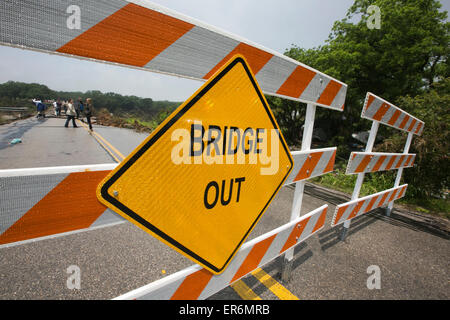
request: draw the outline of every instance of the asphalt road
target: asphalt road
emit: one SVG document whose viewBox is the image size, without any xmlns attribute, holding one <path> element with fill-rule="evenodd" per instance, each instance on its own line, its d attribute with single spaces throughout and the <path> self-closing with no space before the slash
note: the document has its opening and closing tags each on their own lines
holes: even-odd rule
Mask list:
<svg viewBox="0 0 450 320">
<path fill-rule="evenodd" d="M 111 163 L 115 160 L 81 127 L 73 128 L 71 123 L 68 128 L 64 128 L 65 119 L 48 118 L 43 120 L 39 120 L 35 118 L 29 118 L 0 126 L 0 169 L 25 168 L 94 164 Z M 8 143 L 15 138 L 20 138 L 22 143 L 11 145 Z"/>
<path fill-rule="evenodd" d="M 346 242 L 338 240 L 339 228 L 329 228 L 335 205 L 346 201 L 350 198 L 344 194 L 307 184 L 302 212 L 306 213 L 326 203 L 330 205 L 325 228 L 317 234 L 298 246 L 294 258 L 291 280 L 283 285 L 300 299 L 450 299 L 449 261 L 450 253 L 448 223 L 442 219 L 426 217 L 407 211 L 397 206 L 389 219 L 379 209 L 353 220 Z M 0 299 L 110 299 L 189 266 L 193 263 L 131 224 L 127 223 L 97 230 L 0 249 Z M 82 128 L 63 128 L 63 119 L 50 119 L 40 122 L 34 118 L 0 127 L 0 160 L 2 169 L 9 168 L 104 163 L 114 162 L 107 152 Z M 282 188 L 250 236 L 251 239 L 288 222 L 294 190 L 290 185 Z M 145 138 L 146 134 L 139 134 L 125 129 L 94 127 L 95 130 L 126 155 Z M 278 299 L 274 294 L 250 275 L 242 280 L 263 299 Z M 381 289 L 367 289 L 368 267 L 374 265 L 380 267 Z M 79 266 L 81 273 L 81 288 L 73 290 L 67 288 L 67 281 L 70 275 L 67 270 L 72 265 Z M 282 262 L 280 257 L 262 268 L 279 281 Z M 229 287 L 214 295 L 209 299 L 241 299 L 234 290 Z M 23 143 L 11 146 L 4 143 L 15 137 L 22 137 Z"/>
</svg>

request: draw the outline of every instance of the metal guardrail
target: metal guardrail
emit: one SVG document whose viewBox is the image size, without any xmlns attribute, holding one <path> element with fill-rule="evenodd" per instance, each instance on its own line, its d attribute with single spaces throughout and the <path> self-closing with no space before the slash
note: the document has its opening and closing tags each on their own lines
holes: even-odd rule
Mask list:
<svg viewBox="0 0 450 320">
<path fill-rule="evenodd" d="M 0 111 L 3 112 L 24 112 L 29 110 L 29 108 L 25 107 L 0 107 Z"/>
</svg>

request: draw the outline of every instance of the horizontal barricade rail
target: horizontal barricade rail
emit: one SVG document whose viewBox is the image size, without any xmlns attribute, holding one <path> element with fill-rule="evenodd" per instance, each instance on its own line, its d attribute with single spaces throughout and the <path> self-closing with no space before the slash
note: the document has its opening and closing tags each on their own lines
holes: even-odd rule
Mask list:
<svg viewBox="0 0 450 320">
<path fill-rule="evenodd" d="M 219 275 L 215 275 L 198 265 L 194 265 L 178 272 L 127 293 L 116 298 L 118 300 L 142 299 L 143 300 L 188 300 L 205 299 L 243 277 L 259 267 L 269 262 L 288 250 L 302 242 L 323 228 L 327 214 L 328 204 L 319 208 L 265 234 L 245 243 L 242 246 L 225 271 Z"/>
<path fill-rule="evenodd" d="M 127 221 L 99 202 L 95 193 L 98 183 L 119 164 L 107 164 L 15 169 L 0 170 L 0 247 L 18 242 L 22 243 L 28 240 L 34 241 L 59 234 L 64 235 L 68 232 L 80 230 L 86 231 L 92 229 L 111 225 Z M 336 148 L 325 148 L 307 152 L 291 152 L 294 159 L 294 169 L 284 185 L 286 185 L 328 172 L 333 169 Z"/>
<path fill-rule="evenodd" d="M 294 165 L 293 169 L 291 173 L 285 182 L 285 184 L 288 184 L 307 179 L 319 176 L 329 172 L 333 171 L 334 167 L 336 152 L 336 147 L 328 148 L 301 151 L 296 151 L 290 152 L 294 160 Z"/>
<path fill-rule="evenodd" d="M 407 184 L 401 186 L 393 188 L 380 192 L 367 196 L 356 199 L 346 203 L 341 204 L 336 207 L 334 215 L 332 221 L 332 226 L 338 225 L 377 208 L 382 207 L 386 205 L 390 202 L 399 199 L 403 197 L 405 193 L 407 188 Z"/>
<path fill-rule="evenodd" d="M 352 174 L 382 171 L 392 170 L 402 168 L 411 167 L 413 166 L 416 155 L 414 154 L 376 153 L 372 152 L 352 152 L 346 170 L 346 174 Z"/>
<path fill-rule="evenodd" d="M 421 135 L 424 127 L 424 122 L 414 117 L 396 106 L 377 96 L 369 92 L 366 97 L 364 106 L 362 112 L 361 117 L 371 120 L 380 122 L 391 127 L 418 135 Z"/>
<path fill-rule="evenodd" d="M 89 59 L 157 72 L 201 80 L 209 79 L 219 68 L 235 54 L 244 55 L 264 93 L 343 111 L 347 85 L 314 69 L 284 55 L 181 14 L 145 0 L 126 1 L 122 0 L 91 0 L 77 1 L 75 5 L 68 1 L 29 0 L 27 1 L 2 1 L 0 5 L 0 44 L 56 54 L 68 55 L 79 58 Z"/>
<path fill-rule="evenodd" d="M 28 240 L 37 240 L 56 235 L 64 235 L 70 232 L 81 230 L 88 230 L 124 222 L 123 218 L 101 204 L 97 199 L 95 193 L 98 183 L 118 164 L 103 164 L 99 165 L 73 166 L 21 169 L 0 170 L 0 247 L 23 243 Z"/>
</svg>

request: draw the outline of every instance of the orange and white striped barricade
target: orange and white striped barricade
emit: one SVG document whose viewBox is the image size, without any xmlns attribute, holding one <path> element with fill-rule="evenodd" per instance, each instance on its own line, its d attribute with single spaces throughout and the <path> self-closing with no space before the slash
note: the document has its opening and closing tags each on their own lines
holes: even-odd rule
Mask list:
<svg viewBox="0 0 450 320">
<path fill-rule="evenodd" d="M 293 151 L 291 154 L 294 160 L 294 165 L 292 170 L 285 182 L 285 185 L 295 183 L 295 188 L 290 220 L 292 221 L 300 216 L 302 204 L 305 182 L 308 179 L 322 175 L 333 171 L 335 162 L 336 152 L 336 147 L 310 150 L 314 120 L 315 105 L 308 103 L 307 112 L 309 115 L 309 121 L 305 125 L 305 129 L 302 144 L 302 151 Z M 287 282 L 290 280 L 293 257 L 293 250 L 287 250 L 282 267 L 281 277 L 283 281 Z"/>
<path fill-rule="evenodd" d="M 334 214 L 332 221 L 332 226 L 338 225 L 377 208 L 382 207 L 388 204 L 390 202 L 402 198 L 406 192 L 407 184 L 396 187 L 364 197 L 359 198 L 343 204 L 338 205 Z"/>
<path fill-rule="evenodd" d="M 311 146 L 316 108 L 316 104 L 312 103 L 308 103 L 305 118 L 305 122 L 302 139 L 301 151 L 293 152 L 292 155 L 295 161 L 294 167 L 290 175 L 287 179 L 286 184 L 291 183 L 295 183 L 295 188 L 290 220 L 295 220 L 301 213 L 305 181 L 308 179 L 333 171 L 334 167 L 336 152 L 336 148 L 315 149 L 311 150 Z M 282 280 L 286 282 L 290 280 L 294 250 L 288 250 L 285 255 L 281 275 Z"/>
<path fill-rule="evenodd" d="M 96 165 L 71 166 L 39 168 L 0 170 L 0 248 L 49 238 L 58 235 L 64 235 L 82 230 L 89 230 L 125 222 L 124 219 L 98 202 L 95 193 L 98 183 L 118 164 L 102 164 Z"/>
<path fill-rule="evenodd" d="M 75 3 L 66 0 L 50 2 L 43 0 L 21 2 L 1 2 L 0 7 L 0 44 L 15 47 L 97 61 L 150 71 L 206 81 L 235 54 L 242 54 L 246 59 L 264 93 L 308 104 L 302 142 L 302 152 L 312 152 L 306 163 L 314 162 L 313 154 L 318 155 L 314 150 L 310 150 L 316 105 L 339 111 L 343 110 L 348 85 L 282 54 L 184 15 L 145 0 L 116 0 L 104 1 L 82 0 Z M 305 169 L 306 175 L 298 175 L 292 178 L 296 188 L 292 209 L 291 220 L 299 217 L 304 187 L 304 179 L 308 179 L 310 169 Z M 287 253 L 288 260 L 292 260 L 292 250 Z"/>
<path fill-rule="evenodd" d="M 116 300 L 129 300 L 133 299 L 152 300 L 190 300 L 205 299 L 243 277 L 259 267 L 264 265 L 305 240 L 323 228 L 325 222 L 328 205 L 325 205 L 317 209 L 269 232 L 243 244 L 225 271 L 219 275 L 215 275 L 198 265 L 194 265 L 144 286 L 117 297 Z"/>
<path fill-rule="evenodd" d="M 234 55 L 241 54 L 246 58 L 258 82 L 264 93 L 303 102 L 310 103 L 337 110 L 343 110 L 347 85 L 333 78 L 282 54 L 169 9 L 145 0 L 115 0 L 105 1 L 81 0 L 74 3 L 68 0 L 58 1 L 37 0 L 35 1 L 2 1 L 0 5 L 0 45 L 10 46 L 85 59 L 90 59 L 145 70 L 205 81 L 209 78 Z"/>
<path fill-rule="evenodd" d="M 317 149 L 312 150 L 302 151 L 296 151 L 290 152 L 294 160 L 294 165 L 292 170 L 285 182 L 285 186 L 296 182 L 315 177 L 331 172 L 334 168 L 335 159 L 336 155 L 336 147 L 329 148 Z"/>
<path fill-rule="evenodd" d="M 416 154 L 408 154 L 410 146 L 414 134 L 420 135 L 424 127 L 424 122 L 410 115 L 396 106 L 373 94 L 368 92 L 366 96 L 361 116 L 362 117 L 373 121 L 366 147 L 365 152 L 352 152 L 349 159 L 347 167 L 346 174 L 357 174 L 357 180 L 352 195 L 351 201 L 337 206 L 332 222 L 332 227 L 344 222 L 344 228 L 340 238 L 344 240 L 350 226 L 351 219 L 376 208 L 388 205 L 387 214 L 388 216 L 393 207 L 393 201 L 405 195 L 407 184 L 399 187 L 403 168 L 412 167 L 415 159 Z M 378 153 L 372 152 L 378 129 L 380 123 L 387 125 L 400 130 L 408 132 L 408 136 L 404 148 L 403 153 Z M 394 186 L 393 188 L 379 193 L 362 198 L 358 198 L 365 174 L 367 173 L 390 170 L 398 170 Z M 387 191 L 392 192 L 391 196 L 388 195 Z M 386 199 L 379 195 L 385 195 Z M 367 201 L 360 201 L 363 199 Z"/>
<path fill-rule="evenodd" d="M 384 124 L 400 130 L 418 135 L 421 135 L 424 128 L 424 122 L 414 117 L 396 106 L 377 96 L 369 92 L 366 95 L 365 103 L 361 115 L 362 118 L 380 122 Z"/>
<path fill-rule="evenodd" d="M 63 236 L 70 233 L 90 230 L 126 222 L 123 218 L 112 211 L 99 202 L 95 193 L 98 184 L 117 164 L 103 164 L 18 169 L 0 170 L 0 248 L 46 239 L 50 237 Z M 284 185 L 288 185 L 302 179 L 317 176 L 333 170 L 336 148 L 325 148 L 304 152 L 296 151 L 291 153 L 294 160 L 294 167 Z"/>
<path fill-rule="evenodd" d="M 413 167 L 416 154 L 385 153 L 365 152 L 352 152 L 347 166 L 346 173 L 347 174 L 367 173 L 371 172 L 384 171 L 402 168 Z"/>
</svg>

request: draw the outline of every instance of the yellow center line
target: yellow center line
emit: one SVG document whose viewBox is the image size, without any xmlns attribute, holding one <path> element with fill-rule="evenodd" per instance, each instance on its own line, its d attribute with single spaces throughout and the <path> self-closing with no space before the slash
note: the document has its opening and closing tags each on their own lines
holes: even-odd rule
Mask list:
<svg viewBox="0 0 450 320">
<path fill-rule="evenodd" d="M 106 143 L 114 150 L 115 148 L 108 142 L 98 134 L 98 138 L 97 139 L 97 135 L 93 135 L 94 139 L 113 157 L 116 161 L 116 162 L 120 163 L 122 161 L 120 160 L 118 159 L 111 150 L 109 150 L 107 146 L 101 141 L 99 139 L 100 137 Z M 81 124 L 83 128 L 89 132 L 91 132 L 85 124 L 81 121 L 77 120 L 78 123 Z M 121 153 L 116 150 L 117 154 L 121 157 L 122 157 L 122 160 L 125 158 Z"/>
<path fill-rule="evenodd" d="M 254 291 L 249 288 L 242 280 L 239 280 L 230 285 L 241 298 L 245 300 L 262 300 L 259 296 L 254 293 Z"/>
<path fill-rule="evenodd" d="M 91 132 L 98 137 L 105 143 L 118 155 L 123 159 L 121 160 L 125 159 L 125 156 L 112 145 L 104 138 L 99 134 L 96 132 Z"/>
<path fill-rule="evenodd" d="M 251 274 L 256 278 L 281 300 L 299 300 L 299 298 L 294 295 L 287 289 L 278 282 L 275 280 L 268 274 L 263 270 L 261 268 L 255 269 Z"/>
</svg>

